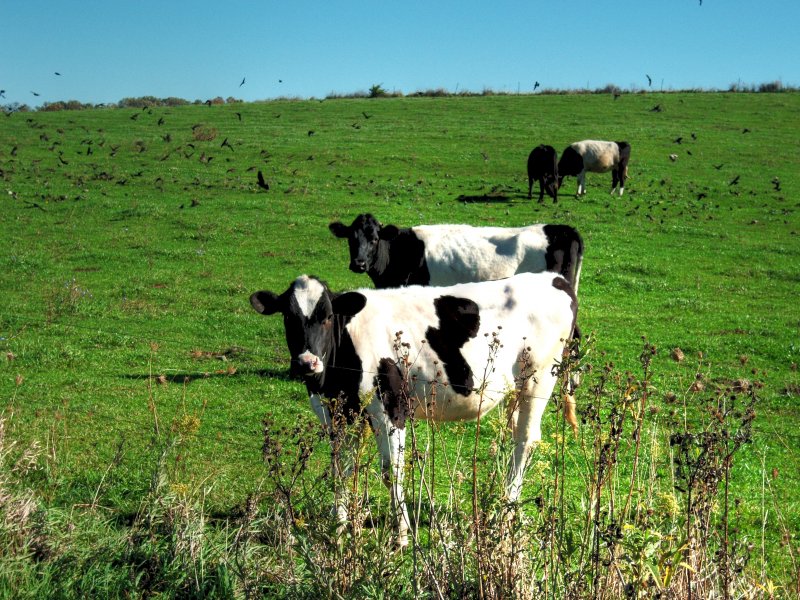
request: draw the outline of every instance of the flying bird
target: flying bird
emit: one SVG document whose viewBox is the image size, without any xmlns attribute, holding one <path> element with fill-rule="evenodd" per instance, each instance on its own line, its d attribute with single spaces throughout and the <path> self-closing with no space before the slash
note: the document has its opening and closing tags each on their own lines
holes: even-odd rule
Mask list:
<svg viewBox="0 0 800 600">
<path fill-rule="evenodd" d="M 239 87 L 240 87 L 245 84 L 245 79 L 247 79 L 243 77 L 243 78 L 240 84 L 239 83 Z"/>
<path fill-rule="evenodd" d="M 650 88 L 652 84 L 652 80 L 651 77 L 647 74 L 646 73 L 646 77 L 648 81 L 648 85 Z"/>
<path fill-rule="evenodd" d="M 537 81 L 535 81 L 533 89 L 535 91 L 539 86 L 540 88 L 540 83 Z"/>
<path fill-rule="evenodd" d="M 32 94 L 37 97 L 41 95 L 40 94 L 34 91 L 31 91 Z"/>
<path fill-rule="evenodd" d="M 257 173 L 257 180 L 258 186 L 266 191 L 270 190 L 269 189 L 269 186 L 267 182 L 266 182 L 264 178 L 261 170 L 260 169 Z"/>
<path fill-rule="evenodd" d="M 5 90 L 0 90 L 0 98 L 4 98 L 5 96 Z"/>
<path fill-rule="evenodd" d="M 61 74 L 62 73 L 58 72 L 53 73 L 57 76 L 61 76 Z"/>
</svg>

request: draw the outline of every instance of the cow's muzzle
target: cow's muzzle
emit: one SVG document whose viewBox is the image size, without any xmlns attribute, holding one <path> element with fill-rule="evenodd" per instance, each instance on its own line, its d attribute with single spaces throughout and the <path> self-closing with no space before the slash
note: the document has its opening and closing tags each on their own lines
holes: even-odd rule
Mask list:
<svg viewBox="0 0 800 600">
<path fill-rule="evenodd" d="M 355 273 L 362 273 L 366 272 L 367 268 L 366 260 L 358 259 L 353 259 L 350 264 L 350 270 Z"/>
<path fill-rule="evenodd" d="M 304 351 L 297 359 L 296 363 L 298 368 L 297 372 L 302 375 L 309 376 L 321 374 L 324 370 L 324 357 L 319 357 L 308 351 Z"/>
</svg>

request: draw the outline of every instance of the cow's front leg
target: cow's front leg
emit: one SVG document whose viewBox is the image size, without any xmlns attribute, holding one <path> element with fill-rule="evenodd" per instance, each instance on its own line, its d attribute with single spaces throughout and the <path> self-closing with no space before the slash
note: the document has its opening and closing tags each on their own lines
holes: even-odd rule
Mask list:
<svg viewBox="0 0 800 600">
<path fill-rule="evenodd" d="M 408 541 L 409 517 L 404 497 L 404 490 L 403 486 L 405 461 L 404 456 L 406 434 L 405 425 L 398 427 L 386 420 L 379 422 L 372 421 L 375 431 L 381 456 L 381 464 L 383 481 L 390 493 L 391 501 L 391 509 L 395 524 L 396 544 L 399 548 L 407 547 Z"/>
<path fill-rule="evenodd" d="M 331 515 L 337 520 L 339 533 L 343 533 L 348 520 L 346 481 L 353 473 L 357 448 L 360 436 L 360 428 L 348 427 L 334 424 L 329 407 L 318 394 L 311 394 L 310 399 L 311 405 L 330 441 L 331 447 L 331 464 L 334 488 L 334 502 Z"/>
<path fill-rule="evenodd" d="M 586 195 L 585 178 L 585 170 L 579 173 L 577 178 L 578 180 L 578 185 L 577 196 Z"/>
</svg>

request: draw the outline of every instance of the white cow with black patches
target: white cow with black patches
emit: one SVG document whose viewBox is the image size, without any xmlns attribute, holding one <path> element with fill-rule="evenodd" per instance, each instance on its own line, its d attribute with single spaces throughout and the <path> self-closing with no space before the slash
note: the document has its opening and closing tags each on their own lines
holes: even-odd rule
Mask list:
<svg viewBox="0 0 800 600">
<path fill-rule="evenodd" d="M 350 252 L 350 270 L 356 273 L 367 273 L 378 289 L 411 285 L 442 286 L 507 278 L 519 273 L 548 271 L 564 275 L 577 293 L 583 256 L 583 240 L 575 229 L 567 225 L 551 224 L 537 224 L 521 227 L 477 227 L 459 224 L 423 225 L 406 228 L 381 224 L 372 214 L 359 214 L 349 226 L 337 221 L 329 224 L 329 229 L 336 237 L 347 239 Z"/>
<path fill-rule="evenodd" d="M 282 313 L 293 373 L 303 375 L 314 411 L 325 425 L 332 423 L 328 399 L 342 399 L 346 411 L 361 412 L 360 398 L 369 398 L 364 410 L 375 433 L 396 516 L 397 543 L 406 546 L 409 521 L 402 485 L 407 418 L 453 421 L 477 419 L 503 401 L 510 390 L 517 390 L 519 400 L 508 410 L 515 450 L 505 486 L 509 501 L 517 501 L 521 491 L 524 465 L 532 446 L 541 439 L 541 417 L 557 382 L 556 367 L 562 360 L 576 320 L 577 304 L 573 290 L 563 277 L 549 273 L 525 273 L 503 280 L 459 285 L 443 288 L 414 286 L 402 289 L 374 290 L 334 293 L 320 280 L 302 274 L 281 294 L 261 290 L 251 295 L 251 306 L 263 315 Z M 336 475 L 345 476 L 353 448 L 346 448 L 333 464 L 345 466 Z M 409 361 L 398 355 L 397 334 L 402 331 L 401 341 L 409 346 Z M 575 427 L 574 402 L 570 396 L 565 404 L 567 418 Z M 346 518 L 344 503 L 336 507 L 340 518 Z"/>
</svg>

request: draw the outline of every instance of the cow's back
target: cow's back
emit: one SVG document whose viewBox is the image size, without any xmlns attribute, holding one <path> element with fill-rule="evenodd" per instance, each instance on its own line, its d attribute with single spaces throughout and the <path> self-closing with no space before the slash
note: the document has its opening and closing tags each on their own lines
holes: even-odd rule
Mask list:
<svg viewBox="0 0 800 600">
<path fill-rule="evenodd" d="M 413 286 L 401 289 L 359 290 L 368 298 L 364 309 L 352 319 L 347 328 L 360 359 L 364 373 L 361 385 L 362 395 L 375 388 L 375 374 L 381 370 L 382 361 L 389 359 L 399 365 L 410 386 L 409 397 L 429 399 L 436 388 L 436 413 L 428 414 L 425 404 L 419 404 L 416 415 L 420 418 L 432 417 L 438 420 L 473 419 L 491 409 L 517 386 L 521 358 L 530 348 L 535 370 L 551 369 L 572 329 L 576 309 L 569 285 L 563 278 L 552 273 L 524 273 L 504 280 L 464 284 L 443 288 Z M 463 330 L 458 323 L 446 322 L 437 307 L 437 300 L 445 297 L 458 306 L 477 309 L 477 322 L 468 314 Z M 457 393 L 464 380 L 453 381 L 448 365 L 455 359 L 462 360 L 470 369 L 469 389 L 484 389 L 484 395 Z M 452 346 L 434 348 L 438 341 Z M 406 352 L 408 357 L 407 368 L 401 358 Z M 495 336 L 500 344 L 492 345 Z"/>
<path fill-rule="evenodd" d="M 616 142 L 603 141 L 599 140 L 584 140 L 573 144 L 572 147 L 582 155 L 585 169 L 592 172 L 606 172 L 614 168 L 617 164 L 619 160 L 619 148 Z"/>
<path fill-rule="evenodd" d="M 547 268 L 545 257 L 548 241 L 543 225 L 534 225 L 526 227 L 474 227 L 467 225 L 423 225 L 412 228 L 415 235 L 424 242 L 426 261 L 430 275 L 430 286 L 444 286 L 505 278 L 521 272 L 541 272 Z"/>
</svg>

